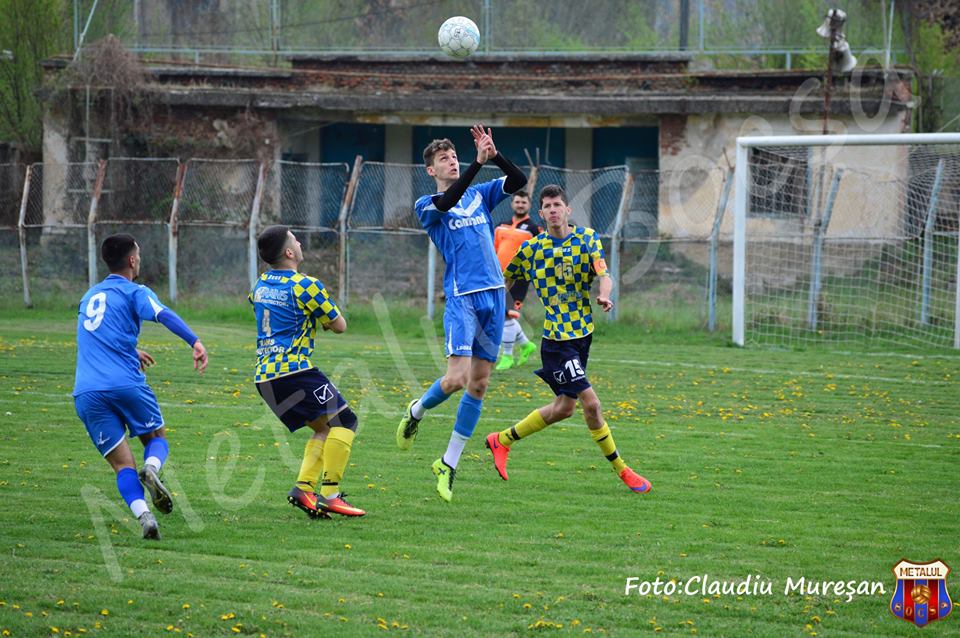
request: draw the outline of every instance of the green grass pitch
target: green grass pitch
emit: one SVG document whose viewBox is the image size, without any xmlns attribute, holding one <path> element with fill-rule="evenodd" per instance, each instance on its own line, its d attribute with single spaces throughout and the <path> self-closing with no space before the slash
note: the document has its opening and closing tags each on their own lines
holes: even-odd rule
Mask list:
<svg viewBox="0 0 960 638">
<path fill-rule="evenodd" d="M 201 378 L 192 373 L 189 350 L 159 326 L 145 326 L 141 344 L 159 360 L 148 375 L 168 422 L 171 456 L 164 475 L 177 496 L 175 513 L 160 518 L 162 542 L 146 542 L 115 490 L 113 474 L 94 450 L 73 409 L 74 322 L 68 310 L 59 315 L 18 311 L 0 317 L 0 633 L 5 636 L 232 636 L 363 636 L 397 632 L 424 636 L 635 635 L 768 636 L 914 636 L 917 629 L 888 612 L 897 560 L 942 560 L 960 570 L 960 391 L 960 358 L 951 352 L 877 355 L 860 352 L 739 350 L 700 337 L 697 344 L 661 343 L 629 328 L 599 331 L 588 367 L 623 457 L 655 485 L 651 495 L 633 495 L 621 484 L 590 439 L 579 415 L 513 447 L 509 483 L 500 480 L 482 443 L 485 433 L 511 424 L 551 398 L 529 366 L 493 376 L 481 423 L 462 460 L 451 505 L 436 497 L 430 464 L 445 448 L 457 403 L 453 399 L 427 416 L 413 451 L 398 452 L 393 437 L 403 405 L 441 373 L 440 342 L 395 319 L 386 336 L 374 318 L 356 322 L 346 336 L 320 335 L 314 361 L 333 378 L 362 419 L 345 482 L 351 501 L 369 511 L 365 518 L 310 521 L 284 501 L 299 466 L 305 433 L 288 434 L 264 406 L 252 386 L 253 326 L 242 317 L 184 312 L 210 350 L 210 368 Z M 703 576 L 717 582 L 770 582 L 771 594 L 624 595 L 627 579 L 687 582 Z M 783 591 L 788 578 L 810 581 L 880 581 L 886 593 L 852 597 Z M 957 610 L 926 632 L 960 632 Z"/>
</svg>

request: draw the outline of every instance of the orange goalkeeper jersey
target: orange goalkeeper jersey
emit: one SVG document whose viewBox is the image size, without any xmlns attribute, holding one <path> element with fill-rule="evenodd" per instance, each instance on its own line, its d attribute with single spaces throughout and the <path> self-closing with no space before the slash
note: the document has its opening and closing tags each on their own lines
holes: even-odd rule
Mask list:
<svg viewBox="0 0 960 638">
<path fill-rule="evenodd" d="M 495 229 L 494 238 L 494 246 L 501 266 L 501 270 L 505 270 L 507 266 L 518 251 L 523 242 L 534 237 L 540 233 L 540 229 L 536 224 L 532 223 L 529 215 L 519 220 L 512 218 L 510 222 L 502 224 Z"/>
</svg>

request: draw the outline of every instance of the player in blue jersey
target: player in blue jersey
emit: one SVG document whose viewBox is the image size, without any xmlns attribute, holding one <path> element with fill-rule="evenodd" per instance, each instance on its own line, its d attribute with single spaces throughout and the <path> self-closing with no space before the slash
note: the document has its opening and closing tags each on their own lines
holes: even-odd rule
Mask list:
<svg viewBox="0 0 960 638">
<path fill-rule="evenodd" d="M 346 330 L 346 321 L 320 280 L 297 272 L 303 260 L 301 245 L 287 226 L 277 225 L 266 228 L 258 237 L 258 253 L 271 268 L 260 276 L 249 296 L 255 312 L 258 331 L 255 382 L 259 394 L 285 426 L 293 432 L 306 426 L 314 432 L 307 442 L 297 482 L 288 494 L 288 501 L 312 518 L 329 518 L 329 513 L 351 516 L 363 516 L 365 511 L 348 503 L 339 486 L 348 462 L 358 423 L 357 417 L 335 386 L 311 361 L 318 324 L 325 330 L 340 334 Z"/>
<path fill-rule="evenodd" d="M 172 495 L 160 480 L 159 473 L 168 455 L 165 425 L 155 395 L 147 384 L 143 370 L 154 364 L 154 358 L 136 347 L 143 319 L 161 323 L 193 348 L 194 368 L 202 373 L 207 364 L 207 353 L 199 339 L 173 311 L 163 305 L 152 290 L 132 282 L 139 276 L 141 260 L 139 246 L 130 234 L 117 234 L 106 238 L 101 246 L 101 256 L 112 273 L 84 294 L 78 308 L 77 339 L 78 350 L 75 383 L 73 394 L 76 410 L 94 444 L 116 473 L 116 481 L 119 492 L 141 525 L 144 539 L 160 539 L 157 520 L 145 502 L 144 486 L 150 492 L 154 506 L 166 514 L 173 510 Z M 134 458 L 126 438 L 126 431 L 140 439 L 144 446 L 144 464 L 138 475 Z"/>
<path fill-rule="evenodd" d="M 423 151 L 426 172 L 436 181 L 437 193 L 421 197 L 414 205 L 418 219 L 445 260 L 444 289 L 446 300 L 444 327 L 448 370 L 421 397 L 410 402 L 395 434 L 398 446 L 405 450 L 411 447 L 417 434 L 419 423 L 427 411 L 444 402 L 453 393 L 465 388 L 446 450 L 432 465 L 439 495 L 446 501 L 452 500 L 452 487 L 458 462 L 467 441 L 473 433 L 479 420 L 491 370 L 497 358 L 504 322 L 504 281 L 493 242 L 494 230 L 490 213 L 501 201 L 527 184 L 525 174 L 497 151 L 490 129 L 477 125 L 470 129 L 477 152 L 477 159 L 461 174 L 456 149 L 449 139 L 434 140 Z M 504 177 L 474 186 L 470 183 L 487 161 L 492 161 L 505 173 Z"/>
</svg>

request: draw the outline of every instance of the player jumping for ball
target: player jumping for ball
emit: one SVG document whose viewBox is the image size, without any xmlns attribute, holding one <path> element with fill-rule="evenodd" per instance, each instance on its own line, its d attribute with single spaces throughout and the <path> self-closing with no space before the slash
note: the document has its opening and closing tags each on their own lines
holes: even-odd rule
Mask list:
<svg viewBox="0 0 960 638">
<path fill-rule="evenodd" d="M 547 383 L 557 396 L 553 402 L 534 411 L 514 426 L 486 436 L 486 445 L 492 452 L 496 468 L 502 479 L 507 480 L 507 458 L 513 444 L 555 423 L 571 417 L 579 399 L 591 436 L 622 481 L 634 492 L 649 492 L 651 483 L 627 466 L 620 456 L 611 432 L 602 415 L 600 402 L 585 374 L 594 327 L 589 296 L 592 281 L 599 278 L 599 289 L 596 300 L 605 313 L 612 309 L 612 280 L 608 273 L 600 240 L 594 229 L 569 225 L 570 210 L 564 190 L 558 185 L 547 185 L 540 192 L 540 214 L 546 224 L 546 232 L 524 242 L 506 269 L 505 277 L 508 284 L 517 281 L 531 281 L 546 310 L 541 351 L 542 367 L 535 372 Z"/>
<path fill-rule="evenodd" d="M 504 281 L 493 243 L 493 228 L 490 213 L 502 199 L 526 185 L 526 175 L 498 152 L 489 129 L 477 124 L 471 130 L 478 157 L 461 175 L 455 145 L 448 139 L 433 140 L 423 151 L 427 173 L 436 181 L 437 194 L 423 196 L 414 204 L 418 218 L 445 260 L 444 287 L 446 298 L 444 326 L 448 370 L 419 398 L 411 401 L 398 427 L 396 437 L 398 446 L 405 450 L 411 447 L 426 412 L 447 400 L 454 392 L 464 389 L 446 452 L 432 464 L 439 495 L 446 501 L 452 501 L 452 486 L 460 457 L 479 420 L 492 367 L 496 360 L 502 335 L 505 308 Z M 505 173 L 504 177 L 474 186 L 470 184 L 486 161 L 492 161 Z"/>
</svg>

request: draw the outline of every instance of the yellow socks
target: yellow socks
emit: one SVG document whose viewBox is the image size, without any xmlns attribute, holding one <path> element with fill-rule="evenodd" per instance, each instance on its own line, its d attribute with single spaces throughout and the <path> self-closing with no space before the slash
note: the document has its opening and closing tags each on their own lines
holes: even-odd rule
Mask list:
<svg viewBox="0 0 960 638">
<path fill-rule="evenodd" d="M 591 437 L 597 444 L 606 458 L 611 464 L 615 472 L 619 473 L 627 466 L 620 457 L 608 425 L 605 422 L 603 426 L 600 430 L 590 430 Z"/>
<path fill-rule="evenodd" d="M 313 436 L 306 443 L 303 460 L 296 483 L 297 487 L 304 491 L 311 492 L 315 491 L 323 466 L 323 459 L 324 439 Z"/>
<path fill-rule="evenodd" d="M 547 427 L 547 424 L 538 410 L 534 410 L 529 415 L 512 427 L 504 430 L 500 432 L 498 437 L 499 443 L 505 447 L 509 447 L 514 442 L 531 435 Z"/>
<path fill-rule="evenodd" d="M 349 459 L 353 440 L 356 432 L 343 427 L 331 427 L 323 451 L 323 476 L 321 484 L 320 495 L 327 498 L 337 495 L 340 491 L 340 482 Z"/>
</svg>

